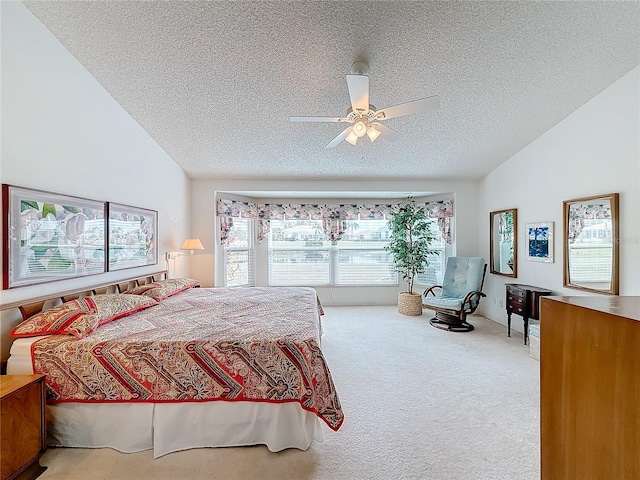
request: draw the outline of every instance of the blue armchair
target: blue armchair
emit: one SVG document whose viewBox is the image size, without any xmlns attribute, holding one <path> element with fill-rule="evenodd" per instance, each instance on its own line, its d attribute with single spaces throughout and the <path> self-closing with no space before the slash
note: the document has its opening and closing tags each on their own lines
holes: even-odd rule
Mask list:
<svg viewBox="0 0 640 480">
<path fill-rule="evenodd" d="M 428 309 L 436 312 L 435 317 L 430 320 L 432 326 L 449 331 L 464 332 L 471 331 L 475 328 L 465 320 L 467 316 L 475 311 L 479 304 L 482 297 L 486 296 L 482 291 L 487 266 L 483 257 L 448 257 L 442 286 L 436 285 L 425 290 L 423 294 L 423 309 Z M 437 289 L 441 289 L 440 294 L 436 294 Z"/>
</svg>

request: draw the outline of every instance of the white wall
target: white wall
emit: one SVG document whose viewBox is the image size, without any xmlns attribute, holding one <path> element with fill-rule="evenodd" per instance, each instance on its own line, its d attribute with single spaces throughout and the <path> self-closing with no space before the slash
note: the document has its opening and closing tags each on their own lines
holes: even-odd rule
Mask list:
<svg viewBox="0 0 640 480">
<path fill-rule="evenodd" d="M 97 283 L 117 281 L 128 276 L 150 273 L 165 268 L 164 251 L 179 249 L 183 239 L 189 235 L 189 179 L 175 163 L 31 13 L 20 2 L 1 2 L 1 116 L 1 148 L 0 179 L 3 183 L 103 201 L 109 201 L 156 210 L 159 215 L 159 265 L 2 291 L 0 302 L 6 303 Z M 9 325 L 2 324 L 2 338 L 4 343 Z M 1 351 L 1 356 L 5 359 L 7 352 Z"/>
<path fill-rule="evenodd" d="M 521 283 L 552 289 L 557 295 L 586 295 L 583 291 L 563 287 L 563 201 L 577 198 L 619 192 L 620 199 L 620 295 L 640 295 L 640 107 L 639 66 L 602 92 L 482 179 L 479 185 L 480 251 L 489 258 L 489 211 L 518 208 L 518 277 L 514 279 L 488 273 L 484 290 L 488 297 L 481 306 L 480 311 L 493 320 L 506 324 L 506 312 L 498 303 L 505 298 L 505 283 Z M 555 221 L 555 262 L 551 264 L 526 261 L 524 224 L 541 221 Z M 522 318 L 516 315 L 512 320 L 512 328 L 522 332 Z"/>
<path fill-rule="evenodd" d="M 216 242 L 216 235 L 214 217 L 215 195 L 219 191 L 290 192 L 334 192 L 335 196 L 340 200 L 340 192 L 394 192 L 411 191 L 434 192 L 433 199 L 453 198 L 456 219 L 457 240 L 454 251 L 459 255 L 478 255 L 477 234 L 478 225 L 477 210 L 477 182 L 469 181 L 450 181 L 399 180 L 377 181 L 366 180 L 358 181 L 351 180 L 339 181 L 289 180 L 271 181 L 211 180 L 193 179 L 191 195 L 193 234 L 201 238 L 205 246 L 205 252 L 191 259 L 192 275 L 206 286 L 221 285 L 221 264 L 216 267 L 215 262 L 220 247 Z M 325 305 L 392 304 L 397 303 L 397 293 L 405 288 L 402 284 L 399 288 L 379 287 L 359 287 L 317 288 L 321 300 Z M 331 291 L 331 299 L 327 296 Z M 217 280 L 215 274 L 218 270 Z"/>
</svg>

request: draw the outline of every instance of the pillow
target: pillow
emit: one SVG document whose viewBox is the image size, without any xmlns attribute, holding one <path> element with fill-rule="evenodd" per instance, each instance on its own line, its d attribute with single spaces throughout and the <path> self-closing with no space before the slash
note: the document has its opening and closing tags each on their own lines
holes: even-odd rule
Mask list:
<svg viewBox="0 0 640 480">
<path fill-rule="evenodd" d="M 93 301 L 97 309 L 96 318 L 97 323 L 96 328 L 111 321 L 131 314 L 158 304 L 156 300 L 147 296 L 135 295 L 107 294 L 103 294 L 87 297 Z"/>
<path fill-rule="evenodd" d="M 56 307 L 39 313 L 28 318 L 11 330 L 10 337 L 28 337 L 41 335 L 62 334 L 70 334 L 67 330 L 78 319 L 86 315 L 91 315 L 97 313 L 94 302 L 86 302 L 86 297 L 66 302 Z"/>
<path fill-rule="evenodd" d="M 72 335 L 78 338 L 82 338 L 92 332 L 100 326 L 111 321 L 157 304 L 155 300 L 149 297 L 131 295 L 127 296 L 116 294 L 107 294 L 84 297 L 66 302 L 61 305 L 35 315 L 22 322 L 9 333 L 11 337 L 26 337 L 57 334 L 62 335 Z"/>
<path fill-rule="evenodd" d="M 178 278 L 174 279 L 161 280 L 151 283 L 130 289 L 123 293 L 128 294 L 147 296 L 159 301 L 193 287 L 199 286 L 199 282 L 197 280 L 186 278 Z"/>
</svg>

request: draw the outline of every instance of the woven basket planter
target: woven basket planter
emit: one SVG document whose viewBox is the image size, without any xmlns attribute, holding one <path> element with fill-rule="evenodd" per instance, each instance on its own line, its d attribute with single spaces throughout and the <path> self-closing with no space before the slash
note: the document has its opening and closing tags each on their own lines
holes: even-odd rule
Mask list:
<svg viewBox="0 0 640 480">
<path fill-rule="evenodd" d="M 398 295 L 398 312 L 403 315 L 410 316 L 417 316 L 422 315 L 422 295 L 418 293 L 414 293 L 410 294 L 407 292 L 400 292 Z"/>
</svg>

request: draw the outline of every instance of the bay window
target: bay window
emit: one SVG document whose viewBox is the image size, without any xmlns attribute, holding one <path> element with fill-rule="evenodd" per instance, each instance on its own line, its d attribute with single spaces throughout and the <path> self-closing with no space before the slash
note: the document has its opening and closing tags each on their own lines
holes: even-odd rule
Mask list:
<svg viewBox="0 0 640 480">
<path fill-rule="evenodd" d="M 328 287 L 349 286 L 398 286 L 399 276 L 394 269 L 392 256 L 383 249 L 389 242 L 387 220 L 395 208 L 395 204 L 331 204 L 319 203 L 297 204 L 279 203 L 263 204 L 224 199 L 218 199 L 215 212 L 219 219 L 220 241 L 223 246 L 224 285 L 229 286 L 252 286 L 256 284 L 256 257 L 259 263 L 258 277 L 260 285 Z M 447 200 L 423 203 L 431 222 L 435 240 L 431 248 L 439 253 L 433 255 L 426 270 L 416 281 L 423 286 L 441 283 L 451 238 L 451 222 L 453 215 L 453 201 Z M 264 244 L 256 249 L 256 244 Z"/>
</svg>

